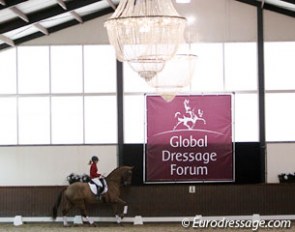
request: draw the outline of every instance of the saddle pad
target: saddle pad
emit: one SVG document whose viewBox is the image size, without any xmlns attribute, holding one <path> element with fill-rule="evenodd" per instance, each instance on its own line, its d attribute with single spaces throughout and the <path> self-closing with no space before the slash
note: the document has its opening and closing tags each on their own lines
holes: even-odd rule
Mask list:
<svg viewBox="0 0 295 232">
<path fill-rule="evenodd" d="M 97 193 L 97 188 L 95 184 L 92 184 L 88 183 L 89 186 L 92 193 L 96 195 Z"/>
<path fill-rule="evenodd" d="M 97 188 L 95 184 L 88 183 L 89 186 L 92 193 L 96 195 L 97 195 Z M 104 188 L 102 193 L 100 194 L 103 194 L 107 192 L 108 190 L 108 185 L 107 185 L 105 180 L 103 180 L 104 182 Z"/>
</svg>

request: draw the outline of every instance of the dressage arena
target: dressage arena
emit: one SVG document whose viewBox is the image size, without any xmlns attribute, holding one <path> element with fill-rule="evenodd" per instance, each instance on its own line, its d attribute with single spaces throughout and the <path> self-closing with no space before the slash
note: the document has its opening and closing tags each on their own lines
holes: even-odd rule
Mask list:
<svg viewBox="0 0 295 232">
<path fill-rule="evenodd" d="M 295 232 L 295 108 L 288 106 L 295 103 L 295 39 L 295 0 L 192 0 L 188 1 L 168 0 L 14 0 L 0 1 L 0 232 L 183 232 L 190 231 L 229 232 Z M 146 16 L 137 15 L 133 18 L 124 13 L 122 24 L 110 16 L 118 9 L 127 10 L 138 4 L 157 9 L 170 10 L 170 4 L 157 7 L 170 1 L 180 16 L 152 13 L 151 17 L 158 25 L 165 26 L 165 31 L 146 22 Z M 70 175 L 100 177 L 106 178 L 102 188 L 86 183 L 70 183 Z M 177 21 L 186 17 L 186 25 L 169 26 L 168 22 Z M 123 27 L 110 33 L 106 29 L 107 23 Z M 123 62 L 118 52 L 129 53 L 128 62 Z M 124 45 L 117 38 L 108 39 L 116 34 L 127 41 Z M 172 53 L 181 59 L 175 65 Z M 177 45 L 169 40 L 178 36 Z M 139 21 L 134 30 L 128 27 Z M 176 29 L 184 29 L 183 37 Z M 115 50 L 112 41 L 120 46 Z M 156 50 L 161 58 L 154 56 Z M 143 50 L 146 44 L 152 47 Z"/>
</svg>

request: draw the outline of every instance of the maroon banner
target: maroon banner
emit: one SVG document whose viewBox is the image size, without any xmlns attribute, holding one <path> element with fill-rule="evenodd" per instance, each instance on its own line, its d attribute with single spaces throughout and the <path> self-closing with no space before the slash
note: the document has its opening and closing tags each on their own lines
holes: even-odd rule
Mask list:
<svg viewBox="0 0 295 232">
<path fill-rule="evenodd" d="M 183 95 L 181 96 L 176 96 L 174 100 L 170 102 L 166 102 L 159 96 L 146 96 L 147 142 L 145 158 L 145 178 L 146 182 L 173 182 L 177 181 L 181 182 L 220 181 L 233 181 L 234 177 L 233 172 L 233 147 L 232 130 L 231 95 Z"/>
</svg>

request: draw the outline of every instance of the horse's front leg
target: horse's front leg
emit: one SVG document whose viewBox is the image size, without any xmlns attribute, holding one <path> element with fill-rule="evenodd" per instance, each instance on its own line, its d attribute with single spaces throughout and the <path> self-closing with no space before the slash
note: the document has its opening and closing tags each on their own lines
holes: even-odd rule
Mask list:
<svg viewBox="0 0 295 232">
<path fill-rule="evenodd" d="M 123 219 L 125 213 L 126 215 L 127 213 L 127 202 L 123 201 L 122 199 L 118 198 L 112 205 L 115 216 L 118 224 L 122 223 L 121 222 L 121 219 Z M 119 209 L 119 208 L 123 209 L 121 212 Z"/>
</svg>

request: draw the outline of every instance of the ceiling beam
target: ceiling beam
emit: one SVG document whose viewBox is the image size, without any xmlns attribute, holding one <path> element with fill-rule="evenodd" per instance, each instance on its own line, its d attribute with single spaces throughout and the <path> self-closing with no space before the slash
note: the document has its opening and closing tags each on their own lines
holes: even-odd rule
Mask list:
<svg viewBox="0 0 295 232">
<path fill-rule="evenodd" d="M 24 2 L 28 1 L 30 0 L 9 0 L 7 1 L 3 0 L 0 2 L 5 2 L 5 5 L 0 4 L 2 5 L 0 5 L 0 10 L 2 10 L 16 5 Z"/>
<path fill-rule="evenodd" d="M 292 11 L 284 8 L 278 7 L 274 5 L 270 4 L 265 4 L 264 7 L 264 9 L 275 12 L 281 14 L 292 17 L 294 18 L 295 16 L 295 11 Z"/>
<path fill-rule="evenodd" d="M 295 12 L 291 10 L 285 9 L 281 7 L 275 6 L 277 5 L 270 4 L 265 2 L 263 6 L 263 9 L 278 13 L 284 15 L 289 16 L 294 18 L 295 16 Z M 234 0 L 236 1 L 248 4 L 248 5 L 257 6 L 261 7 L 261 3 L 260 1 L 246 0 Z"/>
<path fill-rule="evenodd" d="M 294 4 L 295 6 L 295 0 L 282 0 L 280 1 L 286 2 L 292 4 Z"/>
<path fill-rule="evenodd" d="M 11 46 L 15 46 L 15 45 L 14 41 L 7 37 L 3 35 L 0 35 L 0 40 L 7 44 L 7 45 Z"/>
<path fill-rule="evenodd" d="M 247 0 L 236 0 L 236 1 L 244 3 L 250 5 L 255 6 L 259 6 L 261 3 L 259 1 Z"/>
<path fill-rule="evenodd" d="M 77 12 L 73 11 L 71 12 L 70 12 L 73 17 L 80 23 L 83 23 L 83 19 L 81 17 Z"/>
<path fill-rule="evenodd" d="M 72 0 L 67 3 L 67 10 L 63 10 L 59 5 L 55 5 L 51 7 L 37 11 L 27 15 L 27 16 L 30 20 L 29 24 L 20 19 L 16 19 L 0 24 L 0 34 L 2 34 L 12 30 L 17 29 L 21 27 L 27 26 L 40 21 L 56 16 L 62 14 L 66 12 L 70 12 L 77 9 L 90 4 L 102 1 L 103 0 L 82 0 L 84 1 L 78 0 Z"/>
<path fill-rule="evenodd" d="M 11 7 L 10 10 L 16 15 L 24 21 L 28 23 L 29 21 L 29 20 L 26 14 L 25 14 L 20 10 L 16 7 Z"/>
<path fill-rule="evenodd" d="M 113 9 L 116 10 L 116 5 L 111 1 L 113 0 L 106 0 Z"/>
<path fill-rule="evenodd" d="M 64 1 L 62 0 L 56 0 L 59 5 L 65 10 L 67 10 L 67 7 Z"/>
<path fill-rule="evenodd" d="M 35 23 L 34 26 L 41 32 L 45 35 L 49 35 L 49 33 L 47 29 L 48 28 L 43 27 L 41 24 L 37 23 Z"/>
<path fill-rule="evenodd" d="M 83 16 L 82 18 L 83 22 L 89 21 L 103 16 L 108 14 L 113 13 L 113 9 L 110 7 L 99 11 L 91 13 L 91 14 Z M 49 34 L 68 28 L 72 26 L 78 25 L 80 23 L 76 20 L 72 20 L 55 26 L 48 28 L 47 29 Z M 36 32 L 36 33 L 31 34 L 18 39 L 14 40 L 15 45 L 18 45 L 31 40 L 39 38 L 44 36 L 44 34 L 40 32 Z M 0 50 L 3 50 L 11 47 L 6 44 L 0 44 Z"/>
</svg>

